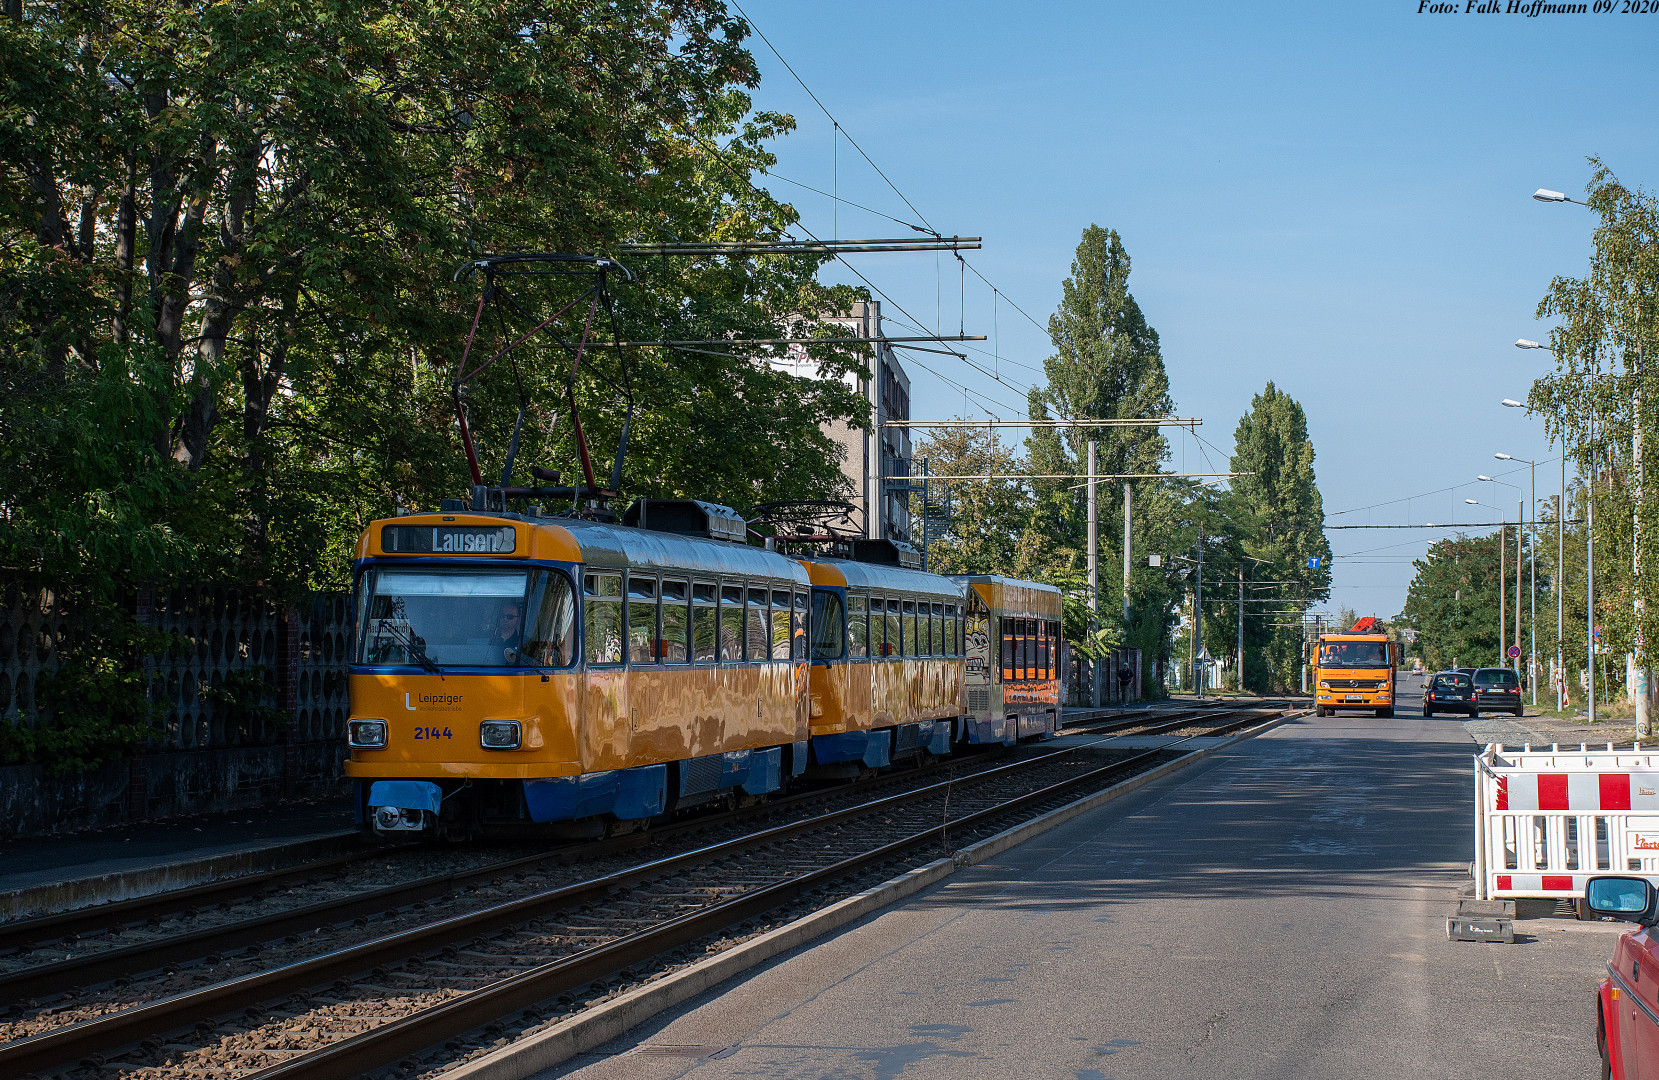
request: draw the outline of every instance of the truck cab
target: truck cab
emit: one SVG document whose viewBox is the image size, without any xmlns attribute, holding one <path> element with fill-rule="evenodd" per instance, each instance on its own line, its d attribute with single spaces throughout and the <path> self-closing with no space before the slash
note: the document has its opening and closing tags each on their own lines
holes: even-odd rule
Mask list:
<svg viewBox="0 0 1659 1080">
<path fill-rule="evenodd" d="M 1365 628 L 1358 624 L 1349 632 L 1320 635 L 1314 654 L 1313 680 L 1315 689 L 1317 716 L 1328 716 L 1339 710 L 1369 710 L 1379 717 L 1393 716 L 1396 697 L 1396 675 L 1403 647 L 1374 626 Z"/>
</svg>

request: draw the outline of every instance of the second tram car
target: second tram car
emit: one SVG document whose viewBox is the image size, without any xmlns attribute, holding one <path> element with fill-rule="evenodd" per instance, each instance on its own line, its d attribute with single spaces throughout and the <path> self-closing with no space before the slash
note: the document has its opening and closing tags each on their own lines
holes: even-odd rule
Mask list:
<svg viewBox="0 0 1659 1080">
<path fill-rule="evenodd" d="M 962 646 L 965 591 L 950 579 L 917 570 L 914 549 L 890 541 L 853 541 L 853 559 L 813 558 L 804 561 L 813 585 L 813 640 L 810 701 L 813 761 L 822 775 L 842 774 L 924 752 L 945 755 L 959 735 L 957 728 L 963 709 Z"/>
</svg>

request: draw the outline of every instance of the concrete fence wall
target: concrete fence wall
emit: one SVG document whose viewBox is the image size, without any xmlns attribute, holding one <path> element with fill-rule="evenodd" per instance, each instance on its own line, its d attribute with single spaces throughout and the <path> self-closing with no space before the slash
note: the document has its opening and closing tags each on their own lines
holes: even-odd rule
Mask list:
<svg viewBox="0 0 1659 1080">
<path fill-rule="evenodd" d="M 130 609 L 139 622 L 174 635 L 182 647 L 138 660 L 152 700 L 166 712 L 159 736 L 131 761 L 106 764 L 82 774 L 52 775 L 39 765 L 0 765 L 0 837 L 27 836 L 247 806 L 283 797 L 312 796 L 344 789 L 347 654 L 350 632 L 347 594 L 319 593 L 292 604 L 276 604 L 255 591 L 202 585 L 138 594 Z M 36 697 L 41 678 L 61 668 L 59 650 L 75 631 L 77 616 L 42 582 L 10 576 L 0 580 L 0 722 L 29 727 L 43 723 Z M 269 687 L 258 708 L 239 708 L 210 692 L 231 677 L 247 685 L 253 674 Z"/>
</svg>

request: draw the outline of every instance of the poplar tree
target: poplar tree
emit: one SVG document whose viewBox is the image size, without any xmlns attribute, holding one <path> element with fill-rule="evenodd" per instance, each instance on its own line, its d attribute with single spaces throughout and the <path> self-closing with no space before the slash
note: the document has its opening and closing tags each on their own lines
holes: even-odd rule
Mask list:
<svg viewBox="0 0 1659 1080">
<path fill-rule="evenodd" d="M 1036 421 L 1168 417 L 1174 408 L 1158 336 L 1129 290 L 1131 259 L 1117 231 L 1092 225 L 1083 231 L 1062 289 L 1060 305 L 1048 322 L 1054 352 L 1044 363 L 1046 385 L 1029 393 L 1028 416 Z M 1144 649 L 1149 669 L 1164 664 L 1179 589 L 1164 572 L 1149 571 L 1139 559 L 1131 578 L 1129 626 L 1122 623 L 1122 575 L 1110 572 L 1121 558 L 1121 515 L 1122 483 L 1100 484 L 1100 619 L 1103 627 L 1116 627 L 1125 645 Z M 1026 443 L 1031 473 L 1086 475 L 1088 441 L 1097 440 L 1097 473 L 1105 474 L 1159 472 L 1170 454 L 1167 441 L 1156 427 L 1104 429 L 1036 428 Z M 1086 493 L 1078 480 L 1035 481 L 1031 533 L 1042 542 L 1031 546 L 1032 556 L 1047 564 L 1029 569 L 1049 580 L 1082 576 L 1086 560 Z M 1181 494 L 1166 480 L 1136 486 L 1132 524 L 1137 551 L 1175 550 L 1188 542 L 1179 533 Z"/>
<path fill-rule="evenodd" d="M 1315 451 L 1308 433 L 1306 415 L 1300 404 L 1269 381 L 1236 427 L 1231 470 L 1242 475 L 1232 479 L 1229 506 L 1247 561 L 1247 600 L 1282 598 L 1284 602 L 1246 604 L 1246 685 L 1265 691 L 1296 685 L 1301 646 L 1298 634 L 1272 624 L 1288 621 L 1288 612 L 1302 611 L 1329 596 L 1331 548 L 1324 532 L 1322 501 L 1313 466 Z M 1251 580 L 1275 583 L 1258 589 L 1248 588 Z M 1271 616 L 1252 612 L 1278 612 Z"/>
</svg>

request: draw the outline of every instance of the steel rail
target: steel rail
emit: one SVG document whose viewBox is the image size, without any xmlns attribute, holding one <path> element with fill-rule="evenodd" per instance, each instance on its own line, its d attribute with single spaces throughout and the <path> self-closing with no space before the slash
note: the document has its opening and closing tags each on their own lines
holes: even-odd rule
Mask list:
<svg viewBox="0 0 1659 1080">
<path fill-rule="evenodd" d="M 102 930 L 113 924 L 127 924 L 174 912 L 192 905 L 218 903 L 256 893 L 288 879 L 329 871 L 357 861 L 385 854 L 385 849 L 370 849 L 185 888 L 52 914 L 0 923 L 0 949 L 11 949 L 94 930 Z"/>
<path fill-rule="evenodd" d="M 1149 726 L 1145 720 L 1115 720 L 1103 725 L 1096 725 L 1086 721 L 1075 730 L 1096 733 L 1107 733 L 1145 726 L 1145 731 L 1136 731 L 1136 735 L 1155 735 L 1188 727 L 1218 715 L 1224 716 L 1239 712 L 1281 711 L 1286 707 L 1277 703 L 1265 703 L 1258 706 L 1230 709 L 1219 712 L 1214 709 L 1197 709 L 1187 710 L 1168 718 L 1158 717 Z M 1202 733 L 1190 737 L 1205 737 Z"/>
<path fill-rule="evenodd" d="M 719 826 L 751 817 L 763 817 L 795 806 L 847 794 L 848 787 L 810 790 L 758 805 L 714 815 L 688 819 L 649 830 L 579 844 L 445 874 L 436 875 L 147 942 L 35 966 L 0 975 L 0 1004 L 51 995 L 125 975 L 133 975 L 215 954 L 244 949 L 291 934 L 353 919 L 391 912 L 414 903 L 439 898 L 474 883 L 547 863 L 567 863 L 617 854 L 652 841 Z M 1000 750 L 889 774 L 867 783 L 884 787 L 955 767 L 976 764 L 999 755 Z"/>
<path fill-rule="evenodd" d="M 842 860 L 808 874 L 792 878 L 645 930 L 520 973 L 363 1033 L 250 1074 L 245 1080 L 348 1080 L 542 1001 L 765 913 L 839 879 L 907 853 L 913 849 L 1047 801 L 1169 751 L 1164 746 L 1094 769 Z M 1257 719 L 1265 723 L 1283 712 L 1267 717 L 1249 716 L 1237 722 L 1238 727 Z"/>
<path fill-rule="evenodd" d="M 460 940 L 533 920 L 556 911 L 601 899 L 612 890 L 668 873 L 925 798 L 968 782 L 987 780 L 1032 768 L 1069 752 L 1058 750 L 1006 765 L 889 796 L 652 861 L 611 874 L 530 895 L 259 972 L 252 973 L 0 1045 L 0 1075 L 13 1075 L 57 1067 L 95 1052 L 105 1052 L 157 1032 L 170 1030 L 372 968 L 382 963 L 429 951 Z"/>
</svg>

